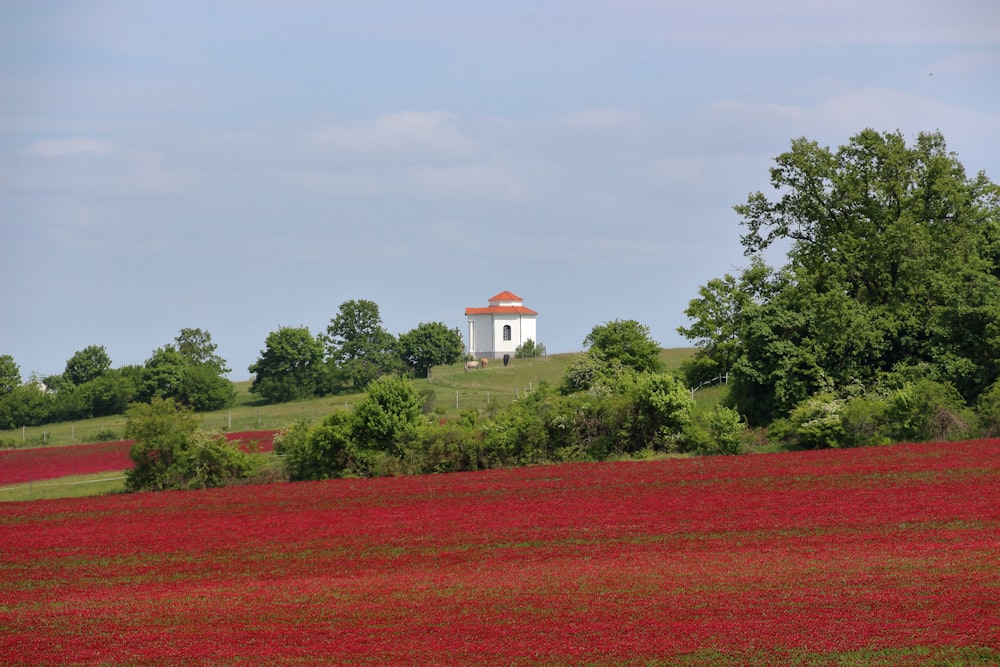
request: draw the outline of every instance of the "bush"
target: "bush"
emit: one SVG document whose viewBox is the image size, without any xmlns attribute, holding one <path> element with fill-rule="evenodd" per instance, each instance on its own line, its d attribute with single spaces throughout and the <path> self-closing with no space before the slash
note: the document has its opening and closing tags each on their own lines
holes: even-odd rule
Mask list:
<svg viewBox="0 0 1000 667">
<path fill-rule="evenodd" d="M 411 437 L 422 421 L 421 401 L 411 383 L 401 378 L 384 376 L 375 380 L 368 385 L 367 395 L 354 410 L 351 437 L 358 450 L 377 451 L 386 452 L 394 456 L 400 453 L 402 442 Z"/>
<path fill-rule="evenodd" d="M 898 441 L 923 442 L 928 441 L 957 440 L 973 435 L 976 416 L 965 406 L 964 401 L 956 388 L 951 384 L 924 379 L 904 385 L 889 397 L 886 414 L 890 426 L 892 439 Z"/>
<path fill-rule="evenodd" d="M 173 468 L 173 488 L 192 489 L 225 486 L 255 475 L 262 467 L 263 458 L 244 452 L 237 442 L 230 441 L 222 434 L 207 434 L 196 431 L 187 442 L 181 451 Z"/>
<path fill-rule="evenodd" d="M 437 473 L 481 470 L 485 465 L 481 458 L 481 435 L 471 424 L 459 422 L 449 422 L 441 425 L 424 425 L 420 430 L 416 446 L 408 449 L 403 456 L 408 463 L 407 467 L 414 468 L 421 473 Z"/>
<path fill-rule="evenodd" d="M 867 446 L 888 444 L 891 440 L 891 432 L 887 416 L 887 401 L 881 397 L 858 396 L 848 399 L 843 405 L 840 411 L 840 416 L 843 433 L 843 444 L 847 447 Z"/>
<path fill-rule="evenodd" d="M 799 403 L 791 412 L 787 418 L 781 419 L 772 424 L 770 431 L 772 437 L 789 445 L 810 449 L 829 448 L 839 448 L 844 442 L 844 432 L 840 412 L 843 402 L 830 393 L 822 393 L 811 397 Z"/>
<path fill-rule="evenodd" d="M 719 404 L 708 413 L 697 417 L 684 431 L 684 440 L 687 447 L 701 455 L 733 455 L 742 453 L 744 449 L 744 441 L 748 432 L 742 416 L 734 409 Z"/>
<path fill-rule="evenodd" d="M 981 428 L 985 437 L 997 437 L 1000 433 L 1000 381 L 997 381 L 983 392 L 978 399 L 977 410 Z"/>
<path fill-rule="evenodd" d="M 220 434 L 208 435 L 197 432 L 198 420 L 191 409 L 177 404 L 173 399 L 154 398 L 149 404 L 133 404 L 129 409 L 124 436 L 136 440 L 129 452 L 135 466 L 126 473 L 125 489 L 130 491 L 202 488 L 228 484 L 256 473 L 261 467 L 261 457 L 248 454 Z"/>
<path fill-rule="evenodd" d="M 672 451 L 678 448 L 681 432 L 691 419 L 693 400 L 689 391 L 680 379 L 673 375 L 661 373 L 640 373 L 632 376 L 624 393 L 631 403 L 631 409 L 624 425 L 627 435 L 626 452 L 633 452 L 645 449 Z"/>
<path fill-rule="evenodd" d="M 544 345 L 537 343 L 531 339 L 527 339 L 524 343 L 515 349 L 515 359 L 545 356 L 546 352 Z"/>
<path fill-rule="evenodd" d="M 290 479 L 294 481 L 326 479 L 342 475 L 349 465 L 350 461 L 351 441 L 350 434 L 351 416 L 340 411 L 329 414 L 320 424 L 311 427 L 307 420 L 302 420 L 285 429 L 275 443 L 275 452 L 281 455 Z"/>
</svg>

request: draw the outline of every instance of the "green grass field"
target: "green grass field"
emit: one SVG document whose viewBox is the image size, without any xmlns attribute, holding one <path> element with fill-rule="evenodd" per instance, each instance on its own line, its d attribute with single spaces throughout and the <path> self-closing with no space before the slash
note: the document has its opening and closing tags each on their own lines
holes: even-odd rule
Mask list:
<svg viewBox="0 0 1000 667">
<path fill-rule="evenodd" d="M 558 387 L 568 365 L 580 353 L 568 353 L 530 359 L 513 359 L 506 368 L 500 360 L 492 361 L 486 368 L 465 372 L 463 364 L 435 367 L 429 379 L 418 379 L 413 381 L 418 392 L 428 388 L 435 392 L 435 411 L 444 419 L 453 418 L 468 410 L 488 410 L 509 404 L 518 396 L 544 382 Z M 335 410 L 350 409 L 365 397 L 363 393 L 332 396 L 268 405 L 249 392 L 250 381 L 235 382 L 237 400 L 231 408 L 199 414 L 203 430 L 231 432 L 280 429 L 300 419 L 318 420 Z M 0 431 L 0 442 L 13 443 L 20 446 L 64 445 L 123 439 L 126 420 L 124 415 Z M 693 353 L 694 349 L 666 349 L 661 352 L 661 358 L 668 369 L 675 369 Z M 698 409 L 716 404 L 723 390 L 717 386 L 703 389 L 696 393 Z"/>
<path fill-rule="evenodd" d="M 60 498 L 76 498 L 120 492 L 124 490 L 125 478 L 121 471 L 110 471 L 85 475 L 77 475 L 0 487 L 0 502 L 9 501 L 21 501 Z"/>
</svg>

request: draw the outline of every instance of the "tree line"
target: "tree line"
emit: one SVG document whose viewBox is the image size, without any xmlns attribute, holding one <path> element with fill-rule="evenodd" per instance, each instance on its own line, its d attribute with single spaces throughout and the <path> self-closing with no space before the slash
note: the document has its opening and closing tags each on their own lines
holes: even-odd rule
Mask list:
<svg viewBox="0 0 1000 667">
<path fill-rule="evenodd" d="M 148 402 L 156 398 L 170 398 L 199 411 L 215 410 L 228 406 L 235 400 L 235 388 L 224 375 L 229 372 L 225 360 L 216 354 L 216 346 L 208 332 L 195 328 L 184 328 L 171 343 L 154 350 L 145 364 L 112 368 L 112 361 L 104 346 L 91 345 L 75 353 L 66 363 L 64 373 L 41 378 L 33 377 L 22 384 L 18 366 L 11 355 L 0 355 L 0 428 L 12 428 L 122 414 L 135 402 Z"/>
<path fill-rule="evenodd" d="M 596 326 L 586 342 L 593 349 L 572 364 L 559 388 L 544 387 L 483 423 L 475 414 L 465 417 L 472 434 L 433 430 L 434 447 L 421 435 L 417 449 L 405 444 L 413 431 L 393 431 L 393 445 L 367 454 L 352 416 L 331 416 L 331 424 L 293 431 L 303 442 L 332 432 L 341 444 L 314 445 L 342 452 L 347 474 L 366 474 L 381 468 L 426 466 L 430 451 L 449 451 L 444 466 L 472 467 L 497 463 L 601 456 L 643 448 L 706 451 L 736 447 L 710 441 L 744 423 L 785 447 L 841 447 L 909 440 L 952 439 L 1000 433 L 1000 188 L 981 172 L 970 176 L 939 133 L 920 133 L 910 146 L 901 134 L 865 129 L 835 150 L 800 137 L 776 159 L 770 174 L 775 197 L 756 192 L 734 208 L 746 232 L 740 237 L 748 263 L 742 271 L 708 281 L 684 310 L 691 324 L 677 329 L 698 348 L 679 379 L 644 365 L 651 342 L 643 325 L 631 320 Z M 384 331 L 375 303 L 349 300 L 320 336 L 303 327 L 282 327 L 268 336 L 260 357 L 251 367 L 254 393 L 271 402 L 341 391 L 364 391 L 380 380 L 425 375 L 430 366 L 457 361 L 463 352 L 460 334 L 439 323 L 424 324 L 397 338 Z M 708 421 L 664 422 L 678 387 L 694 386 L 722 374 L 729 379 L 722 408 Z M 85 370 L 95 364 L 68 364 L 62 381 L 99 405 L 100 387 L 80 388 L 101 378 Z M 785 249 L 785 264 L 769 267 L 763 256 L 776 248 Z M 139 374 L 135 386 L 156 392 L 155 373 Z M 4 366 L 0 357 L 0 393 L 13 394 Z M 200 386 L 194 377 L 181 373 L 190 386 Z M 213 367 L 191 362 L 207 375 Z M 173 351 L 187 360 L 178 340 Z"/>
<path fill-rule="evenodd" d="M 574 360 L 557 387 L 543 383 L 504 407 L 465 411 L 458 419 L 441 421 L 433 411 L 433 387 L 418 392 L 410 380 L 387 373 L 369 382 L 363 399 L 351 410 L 336 410 L 318 422 L 301 421 L 288 425 L 274 443 L 278 458 L 249 454 L 223 437 L 198 434 L 188 408 L 158 398 L 151 405 L 137 404 L 130 409 L 126 435 L 137 439 L 131 455 L 136 466 L 128 473 L 128 490 L 202 487 L 231 483 L 264 474 L 270 479 L 304 480 L 460 471 L 566 461 L 595 461 L 660 452 L 739 453 L 746 447 L 747 427 L 736 410 L 723 406 L 696 416 L 692 394 L 679 376 L 664 369 L 659 359 L 660 345 L 650 337 L 648 327 L 633 320 L 618 320 L 595 326 L 583 343 L 589 349 Z"/>
<path fill-rule="evenodd" d="M 230 371 L 208 332 L 197 328 L 183 328 L 172 343 L 156 349 L 144 364 L 114 368 L 105 346 L 91 345 L 71 356 L 62 374 L 30 379 L 22 384 L 20 369 L 11 355 L 0 355 L 0 429 L 123 414 L 132 403 L 149 403 L 154 399 L 171 399 L 196 411 L 218 410 L 232 405 L 235 399 L 234 384 L 225 377 Z M 465 356 L 461 333 L 439 322 L 424 323 L 396 337 L 384 329 L 378 305 L 368 300 L 352 300 L 344 302 L 323 333 L 313 336 L 306 327 L 280 327 L 268 335 L 259 358 L 247 369 L 254 375 L 250 391 L 269 404 L 314 396 L 363 391 L 372 381 L 381 376 L 426 377 L 433 366 L 455 363 Z M 544 354 L 544 346 L 528 340 L 524 354 Z"/>
</svg>

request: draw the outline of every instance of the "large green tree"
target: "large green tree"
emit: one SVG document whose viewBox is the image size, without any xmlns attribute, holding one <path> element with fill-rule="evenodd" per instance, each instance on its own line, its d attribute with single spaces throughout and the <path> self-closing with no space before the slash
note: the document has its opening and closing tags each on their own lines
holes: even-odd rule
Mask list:
<svg viewBox="0 0 1000 667">
<path fill-rule="evenodd" d="M 589 352 L 608 362 L 621 364 L 638 372 L 657 371 L 662 370 L 662 363 L 659 358 L 660 344 L 651 337 L 649 327 L 634 320 L 616 320 L 594 326 L 583 342 Z"/>
<path fill-rule="evenodd" d="M 214 371 L 216 375 L 222 376 L 230 372 L 225 360 L 216 353 L 217 346 L 213 341 L 210 333 L 199 328 L 182 328 L 175 340 L 175 349 L 193 366 L 206 366 Z"/>
<path fill-rule="evenodd" d="M 266 337 L 265 347 L 257 361 L 249 366 L 249 371 L 255 375 L 249 391 L 272 403 L 288 401 L 315 395 L 322 371 L 323 343 L 311 334 L 307 327 L 281 327 Z"/>
<path fill-rule="evenodd" d="M 64 379 L 75 385 L 81 385 L 102 375 L 110 369 L 112 362 L 104 346 L 91 345 L 74 354 L 67 362 L 63 375 Z"/>
<path fill-rule="evenodd" d="M 331 370 L 332 384 L 359 390 L 365 389 L 373 380 L 385 374 L 401 370 L 401 363 L 396 352 L 396 338 L 383 328 L 378 304 L 369 300 L 351 300 L 343 303 L 337 314 L 328 325 L 325 338 L 327 361 Z"/>
<path fill-rule="evenodd" d="M 21 383 L 21 378 L 19 366 L 16 363 L 13 356 L 9 355 L 0 355 L 0 397 L 12 393 Z"/>
<path fill-rule="evenodd" d="M 900 133 L 880 133 L 868 128 L 835 151 L 803 138 L 792 141 L 791 150 L 777 157 L 770 174 L 776 197 L 753 192 L 744 204 L 734 207 L 747 231 L 741 238 L 746 255 L 753 257 L 776 246 L 787 250 L 787 264 L 776 270 L 720 290 L 735 308 L 730 330 L 713 325 L 705 297 L 688 312 L 697 322 L 684 333 L 701 344 L 704 354 L 724 350 L 733 367 L 733 395 L 746 415 L 757 424 L 788 414 L 797 405 L 816 393 L 878 387 L 895 377 L 922 377 L 955 385 L 969 402 L 1000 376 L 1000 236 L 1000 189 L 982 173 L 970 177 L 939 133 L 920 133 L 910 146 Z"/>
<path fill-rule="evenodd" d="M 209 333 L 200 329 L 181 329 L 174 342 L 156 350 L 146 362 L 141 374 L 139 397 L 146 402 L 153 397 L 173 398 L 197 411 L 206 411 L 224 408 L 235 400 L 235 390 L 231 381 L 224 377 L 229 370 L 224 359 L 215 354 L 216 347 Z"/>
<path fill-rule="evenodd" d="M 351 430 L 353 440 L 360 451 L 387 452 L 394 455 L 399 453 L 408 438 L 412 437 L 423 420 L 420 398 L 410 382 L 402 378 L 390 376 L 384 376 L 370 383 L 365 397 L 354 410 Z"/>
<path fill-rule="evenodd" d="M 464 344 L 460 333 L 440 322 L 421 323 L 414 329 L 399 336 L 398 343 L 398 352 L 405 365 L 419 377 L 427 377 L 430 368 L 436 365 L 452 364 L 462 359 L 464 352 Z"/>
</svg>

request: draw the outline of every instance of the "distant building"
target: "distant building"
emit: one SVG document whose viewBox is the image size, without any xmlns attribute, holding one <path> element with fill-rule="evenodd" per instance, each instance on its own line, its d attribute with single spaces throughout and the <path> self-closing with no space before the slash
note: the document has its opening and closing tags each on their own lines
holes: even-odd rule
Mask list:
<svg viewBox="0 0 1000 667">
<path fill-rule="evenodd" d="M 528 340 L 538 343 L 536 328 L 537 312 L 524 306 L 522 298 L 508 291 L 504 291 L 488 299 L 488 307 L 469 307 L 464 310 L 468 320 L 468 351 L 474 358 L 499 358 L 506 354 L 513 355 L 516 349 Z"/>
</svg>

